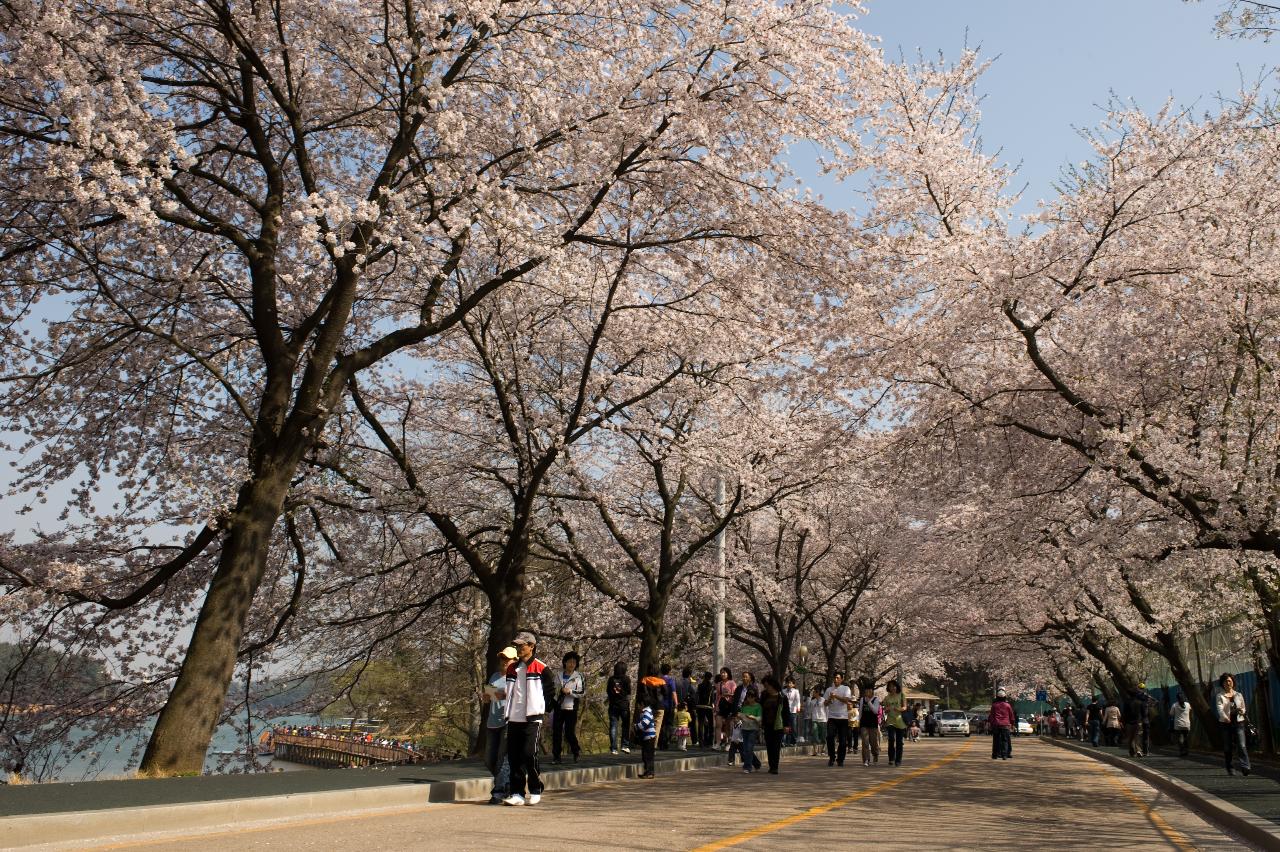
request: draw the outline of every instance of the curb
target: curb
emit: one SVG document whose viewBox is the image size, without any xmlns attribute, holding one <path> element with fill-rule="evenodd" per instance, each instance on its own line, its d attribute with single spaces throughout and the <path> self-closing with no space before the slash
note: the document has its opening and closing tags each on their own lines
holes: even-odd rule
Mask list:
<svg viewBox="0 0 1280 852">
<path fill-rule="evenodd" d="M 310 818 L 426 805 L 488 800 L 492 780 L 488 775 L 451 781 L 380 786 L 343 790 L 288 794 L 224 800 L 32 815 L 0 818 L 0 846 L 6 849 L 48 845 L 74 845 L 175 832 L 189 835 L 252 822 L 278 821 L 302 815 Z M 545 790 L 552 791 L 633 778 L 642 772 L 641 762 L 630 762 L 591 767 L 559 768 L 542 772 Z M 727 754 L 720 752 L 683 757 L 657 756 L 654 768 L 663 775 L 725 765 Z M 784 747 L 783 754 L 794 753 L 795 747 Z"/>
<path fill-rule="evenodd" d="M 1186 806 L 1212 823 L 1263 849 L 1280 849 L 1280 827 L 1200 788 L 1139 763 L 1072 743 L 1040 736 L 1041 741 L 1105 762 L 1145 781 Z"/>
</svg>

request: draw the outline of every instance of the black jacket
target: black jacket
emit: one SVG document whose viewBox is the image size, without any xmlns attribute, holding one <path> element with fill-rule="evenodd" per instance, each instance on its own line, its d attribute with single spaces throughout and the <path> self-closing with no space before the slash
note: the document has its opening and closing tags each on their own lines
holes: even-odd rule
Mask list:
<svg viewBox="0 0 1280 852">
<path fill-rule="evenodd" d="M 608 710 L 615 715 L 624 715 L 629 707 L 629 701 L 632 689 L 629 677 L 625 674 L 620 676 L 611 676 L 608 680 L 606 686 L 606 693 L 608 700 Z"/>
</svg>

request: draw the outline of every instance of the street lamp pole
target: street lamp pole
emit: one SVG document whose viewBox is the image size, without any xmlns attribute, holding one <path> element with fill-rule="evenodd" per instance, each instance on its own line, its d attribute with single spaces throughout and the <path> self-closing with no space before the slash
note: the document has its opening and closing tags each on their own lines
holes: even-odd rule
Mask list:
<svg viewBox="0 0 1280 852">
<path fill-rule="evenodd" d="M 726 529 L 722 526 L 716 537 L 715 547 L 718 570 L 714 622 L 713 651 L 713 670 L 717 676 L 725 664 L 726 644 Z M 726 493 L 724 476 L 717 476 L 716 485 L 716 493 L 717 507 L 722 519 L 725 511 Z"/>
</svg>

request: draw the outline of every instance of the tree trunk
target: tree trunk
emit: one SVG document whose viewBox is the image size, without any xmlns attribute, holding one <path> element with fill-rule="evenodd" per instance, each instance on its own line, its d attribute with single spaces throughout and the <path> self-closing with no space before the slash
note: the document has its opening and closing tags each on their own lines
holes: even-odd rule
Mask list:
<svg viewBox="0 0 1280 852">
<path fill-rule="evenodd" d="M 1219 749 L 1222 743 L 1221 732 L 1218 724 L 1216 710 L 1210 707 L 1203 685 L 1193 677 L 1180 648 L 1171 636 L 1158 632 L 1157 637 L 1162 649 L 1161 654 L 1169 664 L 1171 673 L 1191 707 L 1197 723 L 1202 729 L 1214 749 Z"/>
<path fill-rule="evenodd" d="M 651 610 L 646 617 L 639 619 L 641 631 L 637 675 L 637 681 L 648 675 L 658 675 L 661 662 L 661 649 L 664 632 L 664 621 L 662 611 L 655 615 Z"/>
<path fill-rule="evenodd" d="M 1105 668 L 1112 679 L 1121 698 L 1130 696 L 1136 691 L 1138 682 L 1113 655 L 1108 649 L 1089 633 L 1085 633 L 1080 640 L 1081 646 Z"/>
<path fill-rule="evenodd" d="M 520 609 L 523 602 L 523 582 L 517 584 L 501 585 L 485 588 L 490 610 L 490 621 L 485 662 L 485 669 L 493 665 L 498 653 L 504 648 L 511 645 L 513 638 L 520 628 Z"/>
<path fill-rule="evenodd" d="M 293 467 L 281 465 L 244 486 L 220 554 L 219 563 L 199 613 L 188 649 L 173 688 L 151 734 L 139 771 L 149 775 L 200 775 L 204 760 L 232 679 L 250 608 L 264 573 L 272 532 L 281 512 Z"/>
</svg>

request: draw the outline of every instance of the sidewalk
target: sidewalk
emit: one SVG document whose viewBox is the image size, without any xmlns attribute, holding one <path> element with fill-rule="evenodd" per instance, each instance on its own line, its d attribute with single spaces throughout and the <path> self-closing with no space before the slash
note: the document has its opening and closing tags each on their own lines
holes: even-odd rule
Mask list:
<svg viewBox="0 0 1280 852">
<path fill-rule="evenodd" d="M 179 829 L 189 830 L 250 821 L 453 802 L 487 801 L 492 780 L 480 760 L 469 759 L 414 766 L 354 769 L 320 769 L 254 774 L 0 786 L 0 845 L 6 848 L 42 844 L 58 844 Z M 550 791 L 634 777 L 641 772 L 639 750 L 629 755 L 585 754 L 579 762 L 552 766 L 546 757 L 542 763 L 544 786 Z M 655 767 L 659 775 L 723 765 L 726 753 L 692 748 L 689 752 L 658 751 Z"/>
<path fill-rule="evenodd" d="M 1255 763 L 1251 776 L 1227 775 L 1223 757 L 1195 751 L 1186 757 L 1179 757 L 1175 748 L 1163 747 L 1155 749 L 1146 758 L 1129 758 L 1127 748 L 1095 747 L 1077 740 L 1041 736 L 1041 740 L 1086 754 L 1116 766 L 1147 781 L 1218 824 L 1265 848 L 1280 848 L 1280 766 Z"/>
</svg>

